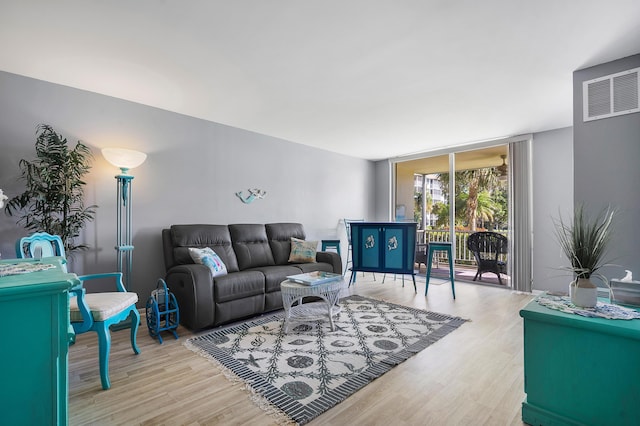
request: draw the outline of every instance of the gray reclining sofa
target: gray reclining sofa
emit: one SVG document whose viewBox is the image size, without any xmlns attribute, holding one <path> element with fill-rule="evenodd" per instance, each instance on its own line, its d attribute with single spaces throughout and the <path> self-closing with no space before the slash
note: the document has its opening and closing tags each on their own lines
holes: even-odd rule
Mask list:
<svg viewBox="0 0 640 426">
<path fill-rule="evenodd" d="M 342 265 L 340 255 L 332 252 L 317 252 L 316 263 L 288 263 L 291 247 L 291 238 L 306 239 L 303 225 L 296 223 L 263 224 L 208 225 L 204 224 L 174 225 L 162 231 L 164 258 L 166 270 L 165 282 L 175 295 L 178 303 L 181 324 L 192 330 L 197 330 L 215 326 L 283 308 L 279 284 L 288 276 L 305 272 L 322 271 L 341 273 Z M 207 266 L 194 263 L 189 253 L 189 247 L 200 248 L 210 247 L 222 259 L 228 271 L 227 275 L 214 277 Z"/>
</svg>

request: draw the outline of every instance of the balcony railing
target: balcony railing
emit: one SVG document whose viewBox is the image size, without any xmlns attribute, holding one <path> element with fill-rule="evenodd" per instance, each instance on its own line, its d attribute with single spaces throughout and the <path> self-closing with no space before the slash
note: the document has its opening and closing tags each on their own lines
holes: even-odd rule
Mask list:
<svg viewBox="0 0 640 426">
<path fill-rule="evenodd" d="M 467 249 L 467 243 L 468 237 L 475 231 L 455 231 L 455 254 L 454 263 L 462 265 L 476 265 L 475 257 L 472 252 Z M 418 230 L 417 240 L 421 245 L 429 242 L 450 242 L 450 234 L 449 230 Z M 447 261 L 446 252 L 435 252 L 436 261 Z M 506 262 L 506 255 L 501 255 L 501 260 Z M 498 232 L 506 236 L 507 232 Z"/>
</svg>

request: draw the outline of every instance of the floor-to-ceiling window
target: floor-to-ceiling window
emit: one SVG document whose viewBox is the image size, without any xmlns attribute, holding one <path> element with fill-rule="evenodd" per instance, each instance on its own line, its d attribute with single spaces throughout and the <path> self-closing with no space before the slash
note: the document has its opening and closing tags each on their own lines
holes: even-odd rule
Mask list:
<svg viewBox="0 0 640 426">
<path fill-rule="evenodd" d="M 508 143 L 499 145 L 395 162 L 395 220 L 415 220 L 418 224 L 419 242 L 440 241 L 454 242 L 455 270 L 457 280 L 473 280 L 477 272 L 475 256 L 466 248 L 469 235 L 479 231 L 490 231 L 509 236 L 509 188 Z M 483 273 L 482 283 L 510 286 L 510 273 L 501 274 Z M 434 276 L 448 273 L 446 259 L 437 259 L 432 269 Z M 499 255 L 501 260 L 508 263 L 507 253 Z"/>
</svg>

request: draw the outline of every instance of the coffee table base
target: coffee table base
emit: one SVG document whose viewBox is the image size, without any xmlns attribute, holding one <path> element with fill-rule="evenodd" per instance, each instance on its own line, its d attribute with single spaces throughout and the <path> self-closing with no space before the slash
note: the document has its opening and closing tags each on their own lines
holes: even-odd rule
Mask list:
<svg viewBox="0 0 640 426">
<path fill-rule="evenodd" d="M 340 311 L 340 307 L 338 304 L 340 293 L 345 284 L 342 280 L 311 286 L 306 286 L 288 281 L 284 281 L 281 285 L 281 290 L 283 301 L 283 306 L 285 311 L 284 332 L 287 333 L 289 329 L 289 325 L 291 321 L 313 321 L 329 319 L 331 331 L 335 331 L 333 316 L 337 315 Z M 303 297 L 315 297 L 323 300 L 317 301 L 307 303 L 303 303 Z"/>
<path fill-rule="evenodd" d="M 290 322 L 294 321 L 297 322 L 323 320 L 329 318 L 331 330 L 335 331 L 333 317 L 339 313 L 341 309 L 339 305 L 333 305 L 329 310 L 327 301 L 320 301 L 316 302 L 305 303 L 293 306 L 288 309 L 288 314 L 285 315 L 284 333 L 287 333 Z"/>
</svg>

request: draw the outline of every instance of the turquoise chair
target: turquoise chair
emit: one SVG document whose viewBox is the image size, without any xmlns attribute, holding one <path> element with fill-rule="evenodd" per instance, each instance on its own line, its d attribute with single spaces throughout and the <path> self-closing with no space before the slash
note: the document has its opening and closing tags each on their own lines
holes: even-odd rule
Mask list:
<svg viewBox="0 0 640 426">
<path fill-rule="evenodd" d="M 66 259 L 66 257 L 63 243 L 60 237 L 56 235 L 52 235 L 44 232 L 33 233 L 31 236 L 19 239 L 16 243 L 16 252 L 17 258 L 35 258 L 52 257 L 57 256 Z"/>
<path fill-rule="evenodd" d="M 102 389 L 110 389 L 109 370 L 109 358 L 111 343 L 110 326 L 130 318 L 131 345 L 135 355 L 140 353 L 136 340 L 140 319 L 136 304 L 138 297 L 136 293 L 126 291 L 123 284 L 121 272 L 108 273 L 79 276 L 80 285 L 70 290 L 70 321 L 75 333 L 80 334 L 90 331 L 96 332 L 98 336 L 99 348 L 99 363 Z M 21 239 L 16 243 L 16 254 L 18 258 L 39 257 L 43 258 L 55 256 L 65 257 L 64 247 L 60 237 L 46 233 L 37 233 Z M 115 281 L 116 292 L 86 293 L 85 282 L 105 279 Z"/>
</svg>

